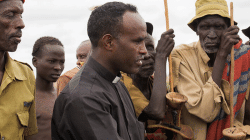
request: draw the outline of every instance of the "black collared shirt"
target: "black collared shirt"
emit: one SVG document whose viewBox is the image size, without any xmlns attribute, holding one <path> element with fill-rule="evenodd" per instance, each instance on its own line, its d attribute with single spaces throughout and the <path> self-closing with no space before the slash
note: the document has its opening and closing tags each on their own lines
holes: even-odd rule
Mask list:
<svg viewBox="0 0 250 140">
<path fill-rule="evenodd" d="M 60 94 L 55 103 L 52 120 L 52 139 L 55 140 L 126 140 L 144 140 L 144 127 L 142 123 L 137 120 L 132 102 L 126 87 L 115 76 L 96 61 L 90 57 L 87 62 L 73 78 Z"/>
</svg>

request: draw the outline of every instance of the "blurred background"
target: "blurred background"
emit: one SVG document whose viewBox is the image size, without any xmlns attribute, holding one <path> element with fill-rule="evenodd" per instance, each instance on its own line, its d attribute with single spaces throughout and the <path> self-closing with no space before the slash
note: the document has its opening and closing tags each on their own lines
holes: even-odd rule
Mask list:
<svg viewBox="0 0 250 140">
<path fill-rule="evenodd" d="M 75 67 L 76 65 L 76 49 L 80 44 L 83 41 L 88 39 L 87 30 L 87 22 L 91 13 L 90 9 L 96 6 L 101 5 L 111 0 L 26 0 L 24 7 L 23 19 L 26 27 L 23 30 L 22 42 L 20 43 L 16 52 L 10 54 L 11 57 L 19 61 L 25 62 L 29 64 L 34 68 L 32 64 L 32 49 L 35 42 L 38 38 L 45 36 L 52 36 L 58 38 L 63 43 L 66 55 L 65 68 L 63 73 Z M 186 25 L 195 15 L 195 4 L 196 0 L 168 0 L 170 28 L 175 29 L 175 45 L 183 44 L 187 44 L 198 41 L 198 36 Z M 145 21 L 153 23 L 154 28 L 153 35 L 156 45 L 161 35 L 166 29 L 165 17 L 164 0 L 120 0 L 121 2 L 133 4 L 133 5 L 137 6 L 139 12 Z M 239 29 L 244 29 L 250 26 L 249 12 L 250 2 L 249 0 L 233 0 L 227 1 L 229 6 L 232 1 L 234 4 L 234 18 L 238 23 Z M 240 31 L 239 35 L 242 39 L 244 43 L 249 39 Z"/>
</svg>

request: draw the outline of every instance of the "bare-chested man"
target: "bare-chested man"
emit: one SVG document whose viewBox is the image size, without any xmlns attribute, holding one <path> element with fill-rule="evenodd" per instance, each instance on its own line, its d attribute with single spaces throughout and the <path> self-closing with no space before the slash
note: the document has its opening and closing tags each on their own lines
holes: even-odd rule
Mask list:
<svg viewBox="0 0 250 140">
<path fill-rule="evenodd" d="M 33 140 L 51 140 L 51 121 L 54 103 L 56 98 L 57 98 L 56 90 L 53 86 L 53 82 L 56 82 L 57 80 L 60 76 L 64 68 L 65 57 L 63 45 L 59 40 L 53 37 L 42 37 L 36 41 L 34 45 L 32 54 L 33 58 L 32 60 L 33 64 L 36 68 L 37 75 L 36 78 L 36 111 L 38 130 L 38 134 L 35 135 L 30 138 Z"/>
</svg>

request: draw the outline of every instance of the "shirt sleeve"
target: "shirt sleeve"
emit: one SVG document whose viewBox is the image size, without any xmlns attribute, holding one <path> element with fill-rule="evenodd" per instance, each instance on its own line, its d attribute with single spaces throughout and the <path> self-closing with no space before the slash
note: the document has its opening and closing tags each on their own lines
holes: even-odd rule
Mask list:
<svg viewBox="0 0 250 140">
<path fill-rule="evenodd" d="M 109 140 L 113 139 L 114 140 L 123 140 L 118 134 L 117 129 L 117 124 L 113 117 L 107 111 L 110 106 L 107 105 L 107 101 L 103 99 L 91 95 L 82 97 L 81 98 L 77 97 L 67 99 L 67 102 L 63 92 L 62 92 L 56 101 L 53 113 L 52 122 L 52 139 L 55 140 L 76 140 L 80 139 L 93 140 L 107 139 Z"/>
<path fill-rule="evenodd" d="M 57 87 L 56 85 L 57 89 L 57 95 L 58 97 L 60 93 L 65 87 L 71 79 L 64 75 L 63 75 L 59 77 L 56 83 Z"/>
<path fill-rule="evenodd" d="M 36 98 L 35 95 L 36 95 L 35 92 L 36 94 L 35 88 L 35 79 L 33 75 L 32 74 L 32 79 L 34 79 L 34 80 L 30 80 L 31 82 L 31 90 L 34 96 L 34 99 L 31 105 L 29 112 L 29 117 L 28 126 L 29 127 L 25 128 L 24 132 L 24 136 L 28 136 L 36 134 L 38 132 L 37 125 L 36 113 L 36 109 L 35 105 L 36 107 L 35 98 Z"/>
<path fill-rule="evenodd" d="M 189 113 L 190 113 L 200 118 L 206 122 L 212 122 L 218 114 L 221 108 L 223 108 L 226 113 L 229 114 L 229 108 L 226 102 L 225 97 L 223 92 L 219 87 L 213 80 L 211 76 L 208 79 L 204 84 L 199 83 L 194 75 L 190 65 L 186 63 L 179 58 L 178 59 L 178 55 L 173 55 L 173 65 L 175 69 L 174 75 L 175 79 L 175 86 L 177 86 L 178 92 L 186 96 L 188 99 L 187 103 L 185 105 Z M 224 87 L 228 84 L 225 80 L 222 83 Z"/>
</svg>

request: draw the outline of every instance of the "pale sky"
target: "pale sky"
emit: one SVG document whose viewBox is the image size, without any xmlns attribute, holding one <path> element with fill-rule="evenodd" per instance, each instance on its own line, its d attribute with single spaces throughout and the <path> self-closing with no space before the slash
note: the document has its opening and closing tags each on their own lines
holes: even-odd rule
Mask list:
<svg viewBox="0 0 250 140">
<path fill-rule="evenodd" d="M 76 49 L 80 44 L 83 41 L 88 39 L 87 30 L 87 22 L 91 12 L 89 9 L 94 6 L 100 5 L 111 1 L 105 0 L 27 0 L 24 4 L 24 9 L 23 18 L 25 25 L 23 32 L 22 42 L 20 43 L 16 52 L 10 53 L 11 57 L 19 61 L 25 62 L 29 64 L 34 68 L 32 64 L 32 58 L 31 54 L 34 43 L 39 38 L 45 36 L 52 36 L 58 38 L 64 45 L 66 59 L 65 66 L 63 73 L 75 67 L 76 65 Z M 186 25 L 195 15 L 195 4 L 196 0 L 168 0 L 170 28 L 175 29 L 175 45 L 184 44 L 198 41 L 198 36 Z M 154 28 L 153 35 L 156 45 L 161 35 L 166 29 L 165 17 L 164 0 L 120 0 L 121 2 L 133 4 L 133 5 L 137 6 L 139 12 L 145 21 L 153 23 Z M 234 2 L 234 18 L 238 23 L 239 29 L 244 29 L 250 26 L 249 15 L 250 0 L 232 0 L 226 2 Z M 245 43 L 248 39 L 240 32 L 239 34 Z"/>
</svg>

